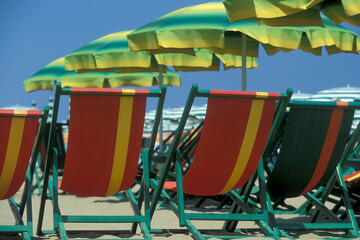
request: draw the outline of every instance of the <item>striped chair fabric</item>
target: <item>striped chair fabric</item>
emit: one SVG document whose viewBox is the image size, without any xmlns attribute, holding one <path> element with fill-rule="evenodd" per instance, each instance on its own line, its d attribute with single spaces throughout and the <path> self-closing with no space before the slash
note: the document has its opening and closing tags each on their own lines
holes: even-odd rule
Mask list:
<svg viewBox="0 0 360 240">
<path fill-rule="evenodd" d="M 290 109 L 285 132 L 279 155 L 273 170 L 268 179 L 267 184 L 269 193 L 272 197 L 279 198 L 297 197 L 305 194 L 315 188 L 326 183 L 334 172 L 336 167 L 340 160 L 346 145 L 349 138 L 354 113 L 354 109 L 347 108 L 348 103 L 339 102 L 335 105 L 324 107 L 325 103 L 318 106 L 304 106 L 293 104 Z"/>
<path fill-rule="evenodd" d="M 71 105 L 69 125 L 68 146 L 62 182 L 60 188 L 65 191 L 78 196 L 107 196 L 112 195 L 120 191 L 129 189 L 133 183 L 136 175 L 141 146 L 145 112 L 146 106 L 146 94 L 148 94 L 148 90 L 102 89 L 103 96 L 75 95 L 71 95 Z M 72 93 L 100 93 L 99 89 L 81 89 L 71 88 Z M 111 96 L 113 92 L 122 93 L 135 95 L 133 96 Z M 140 97 L 134 97 L 137 94 L 145 95 Z"/>
<path fill-rule="evenodd" d="M 0 200 L 4 199 L 8 199 L 14 195 L 20 188 L 24 181 L 27 169 L 28 169 L 30 159 L 39 123 L 39 119 L 42 116 L 41 111 L 35 110 L 8 110 L 0 109 Z"/>
<path fill-rule="evenodd" d="M 183 179 L 183 187 L 184 193 L 198 195 L 211 196 L 225 193 L 243 186 L 253 174 L 257 167 L 265 147 L 273 120 L 276 105 L 276 101 L 280 98 L 280 94 L 276 93 L 244 92 L 234 92 L 211 90 L 210 95 L 208 99 L 207 110 L 201 135 L 192 164 Z M 166 182 L 164 188 L 175 189 L 175 182 Z"/>
</svg>

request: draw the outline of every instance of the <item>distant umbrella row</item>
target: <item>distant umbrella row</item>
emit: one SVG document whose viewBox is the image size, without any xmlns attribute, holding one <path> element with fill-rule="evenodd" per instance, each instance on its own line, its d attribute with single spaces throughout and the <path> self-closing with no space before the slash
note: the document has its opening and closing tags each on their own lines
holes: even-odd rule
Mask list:
<svg viewBox="0 0 360 240">
<path fill-rule="evenodd" d="M 352 86 L 348 85 L 344 87 L 334 88 L 332 88 L 320 91 L 315 94 L 310 94 L 298 92 L 293 94 L 292 99 L 293 100 L 300 100 L 321 101 L 337 101 L 350 102 L 360 100 L 360 88 L 354 87 L 350 87 Z"/>
</svg>

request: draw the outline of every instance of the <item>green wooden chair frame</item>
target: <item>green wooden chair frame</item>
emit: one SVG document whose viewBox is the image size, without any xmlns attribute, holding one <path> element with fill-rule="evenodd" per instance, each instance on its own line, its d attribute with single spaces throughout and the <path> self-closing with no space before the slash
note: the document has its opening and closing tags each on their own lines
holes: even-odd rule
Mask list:
<svg viewBox="0 0 360 240">
<path fill-rule="evenodd" d="M 238 101 L 235 109 L 246 109 L 247 114 L 241 111 L 236 111 L 240 116 L 247 115 L 246 119 L 250 116 L 250 110 L 253 102 L 265 102 L 262 115 L 268 125 L 267 129 L 261 129 L 263 141 L 255 142 L 262 147 L 257 147 L 258 151 L 257 155 L 254 155 L 247 166 L 254 164 L 251 170 L 244 171 L 248 176 L 250 171 L 255 172 L 258 165 L 259 183 L 262 189 L 266 188 L 262 164 L 257 164 L 262 162 L 261 156 L 268 140 L 274 137 L 274 133 L 279 125 L 278 119 L 281 119 L 292 94 L 292 90 L 290 88 L 286 94 L 280 94 L 244 92 L 206 90 L 199 90 L 195 83 L 191 90 L 181 119 L 171 147 L 168 155 L 159 181 L 154 180 L 150 181 L 151 187 L 155 188 L 150 210 L 152 217 L 159 199 L 162 199 L 174 212 L 178 216 L 180 226 L 186 226 L 195 239 L 205 239 L 205 236 L 192 224 L 191 220 L 211 220 L 224 221 L 228 220 L 245 221 L 254 221 L 267 236 L 273 238 L 279 238 L 271 228 L 269 220 L 269 210 L 266 203 L 266 191 L 262 191 L 261 201 L 262 209 L 260 213 L 254 212 L 252 208 L 246 204 L 246 200 L 235 191 L 237 185 L 247 181 L 246 177 L 238 181 L 234 186 L 224 193 L 228 194 L 244 211 L 246 214 L 186 213 L 184 203 L 184 193 L 188 193 L 198 195 L 212 195 L 208 193 L 184 192 L 184 179 L 188 176 L 195 161 L 200 147 L 198 146 L 194 159 L 187 174 L 184 177 L 181 165 L 181 156 L 178 147 L 179 141 L 191 108 L 195 98 L 200 97 L 204 97 L 213 102 L 217 102 L 217 109 L 223 108 L 223 103 L 219 104 L 217 98 L 226 102 L 233 101 L 228 106 L 232 105 L 234 101 Z M 169 189 L 166 185 L 167 178 L 170 168 L 174 163 L 176 167 L 176 187 L 172 189 L 177 191 L 177 202 L 174 202 L 164 188 Z M 234 238 L 245 237 L 234 234 L 231 236 L 222 236 L 218 235 L 214 236 L 206 236 L 206 238 L 210 237 L 221 238 Z M 205 136 L 206 121 L 206 117 L 201 137 Z M 196 183 L 188 180 L 187 185 L 196 185 Z M 239 125 L 240 121 L 235 121 L 234 124 Z M 241 127 L 246 129 L 247 119 L 245 125 Z M 206 167 L 202 172 L 208 172 Z M 231 142 L 234 139 L 226 139 Z M 213 189 L 213 183 L 209 183 Z M 203 138 L 200 138 L 200 145 Z M 264 126 L 259 124 L 259 128 Z M 224 167 L 218 169 L 221 171 Z M 216 113 L 212 112 L 213 116 Z M 254 121 L 249 120 L 249 123 Z M 230 111 L 231 114 L 235 113 Z"/>
<path fill-rule="evenodd" d="M 64 223 L 135 223 L 139 224 L 145 239 L 152 239 L 149 230 L 150 226 L 149 203 L 149 170 L 147 161 L 151 161 L 154 150 L 155 143 L 166 92 L 166 87 L 164 84 L 160 90 L 152 90 L 138 89 L 134 90 L 124 89 L 97 89 L 61 88 L 61 83 L 57 83 L 54 101 L 54 107 L 47 150 L 44 181 L 39 212 L 37 234 L 41 235 L 49 233 L 56 233 L 60 235 L 61 239 L 68 239 Z M 54 161 L 56 153 L 54 146 L 56 126 L 60 97 L 64 95 L 69 95 L 74 97 L 70 103 L 73 104 L 75 98 L 84 97 L 91 98 L 95 105 L 99 98 L 115 99 L 120 109 L 118 115 L 112 116 L 113 112 L 109 111 L 107 116 L 95 116 L 105 122 L 112 120 L 107 118 L 109 116 L 116 117 L 116 127 L 112 128 L 113 125 L 106 126 L 108 132 L 114 132 L 118 133 L 121 130 L 116 130 L 117 126 L 124 126 L 119 122 L 125 117 L 125 121 L 131 121 L 127 146 L 131 150 L 127 150 L 128 155 L 125 156 L 125 165 L 123 171 L 123 176 L 119 188 L 113 188 L 111 184 L 111 176 L 108 182 L 105 191 L 101 190 L 96 190 L 96 187 L 90 187 L 83 186 L 79 189 L 73 189 L 73 176 L 66 172 L 67 168 L 75 158 L 69 159 L 71 143 L 72 117 L 70 109 L 69 137 L 68 148 L 65 164 L 64 172 L 60 188 L 58 185 L 57 163 Z M 109 216 L 99 215 L 61 215 L 58 199 L 58 194 L 59 188 L 70 194 L 82 196 L 108 196 L 113 195 L 119 192 L 125 192 L 128 199 L 135 215 L 113 215 Z M 157 99 L 157 110 L 152 132 L 149 149 L 145 149 L 144 166 L 144 172 L 142 181 L 144 185 L 142 195 L 144 196 L 145 214 L 141 214 L 139 204 L 131 190 L 131 186 L 135 180 L 137 167 L 141 149 L 143 122 L 145 118 L 145 108 L 147 98 L 153 98 Z M 50 198 L 47 194 L 51 168 L 52 170 L 53 196 L 51 199 L 53 206 L 53 230 L 42 230 L 46 200 Z M 121 110 L 121 102 L 123 98 L 126 105 L 128 101 L 133 101 L 131 107 L 137 111 Z M 115 160 L 119 158 L 115 154 L 120 151 L 115 149 L 111 158 L 114 162 L 110 174 L 116 166 Z M 132 111 L 131 118 L 136 118 L 137 123 L 133 125 L 133 120 L 126 120 L 126 116 Z M 86 159 L 88 164 L 81 165 L 83 169 L 89 168 L 89 155 Z M 66 188 L 64 187 L 66 177 L 68 178 Z M 73 121 L 74 126 L 82 123 Z M 131 166 L 127 169 L 130 156 Z M 83 188 L 94 192 L 86 193 Z M 98 172 L 94 169 L 87 174 Z M 92 108 L 92 104 L 88 104 L 88 109 Z M 87 184 L 88 181 L 76 184 Z M 98 126 L 103 133 L 104 128 Z M 131 135 L 135 130 L 137 135 Z M 100 178 L 96 178 L 90 181 L 96 181 Z M 128 233 L 135 234 L 129 229 Z M 89 146 L 82 146 L 86 149 Z M 136 145 L 131 149 L 131 145 Z M 102 162 L 106 160 L 102 157 Z M 106 148 L 103 152 L 107 153 Z M 115 137 L 118 139 L 119 134 Z M 73 119 L 77 119 L 74 115 Z M 129 175 L 131 171 L 133 175 Z M 93 153 L 93 148 L 92 151 L 87 151 Z M 121 112 L 124 114 L 120 116 Z"/>
<path fill-rule="evenodd" d="M 49 122 L 47 123 L 46 124 L 45 131 L 43 141 L 40 148 L 40 153 L 38 159 L 38 163 L 37 165 L 39 169 L 39 171 L 34 171 L 35 177 L 35 181 L 33 184 L 33 188 L 32 190 L 34 195 L 34 190 L 37 189 L 39 190 L 39 194 L 41 197 L 42 193 L 42 188 L 41 184 L 43 180 L 44 176 L 44 172 L 46 159 L 46 148 L 47 146 L 51 123 Z M 55 139 L 55 146 L 53 146 L 57 149 L 57 153 L 56 157 L 59 159 L 55 160 L 59 163 L 58 167 L 58 171 L 61 176 L 64 167 L 64 163 L 66 155 L 65 145 L 63 137 L 63 132 L 62 127 L 66 124 L 68 127 L 68 123 L 57 123 L 56 130 Z M 49 192 L 49 198 L 52 198 L 52 188 L 48 186 Z M 52 182 L 50 180 L 49 182 L 49 186 L 52 186 Z"/>
<path fill-rule="evenodd" d="M 0 234 L 13 233 L 22 233 L 23 239 L 30 240 L 33 236 L 32 201 L 31 197 L 33 172 L 35 171 L 36 160 L 38 155 L 45 128 L 45 124 L 48 117 L 49 108 L 45 106 L 43 112 L 36 110 L 0 110 L 0 120 L 3 125 L 2 128 L 3 140 L 9 142 L 2 142 L 1 157 L 5 157 L 4 162 L 1 163 L 4 176 L 0 175 L 0 183 L 3 189 L 0 191 L 1 199 L 7 199 L 15 219 L 15 225 L 0 225 Z M 15 202 L 13 196 L 20 188 L 25 179 L 25 184 L 20 202 Z M 26 208 L 26 225 L 23 220 L 23 215 Z M 9 165 L 9 159 L 13 163 Z M 8 136 L 4 135 L 8 132 Z M 11 127 L 7 124 L 10 123 Z"/>
</svg>

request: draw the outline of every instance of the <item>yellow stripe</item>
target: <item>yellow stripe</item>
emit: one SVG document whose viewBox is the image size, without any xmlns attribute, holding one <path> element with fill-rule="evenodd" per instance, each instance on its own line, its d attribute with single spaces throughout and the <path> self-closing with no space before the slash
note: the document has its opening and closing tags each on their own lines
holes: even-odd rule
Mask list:
<svg viewBox="0 0 360 240">
<path fill-rule="evenodd" d="M 27 116 L 27 110 L 14 110 L 14 115 L 17 116 Z"/>
<path fill-rule="evenodd" d="M 247 164 L 253 148 L 261 118 L 264 104 L 264 100 L 253 100 L 253 101 L 249 117 L 248 122 L 243 141 L 237 160 L 236 164 L 230 177 L 226 185 L 220 193 L 224 193 L 230 191 L 237 183 L 241 177 L 244 171 Z"/>
<path fill-rule="evenodd" d="M 116 142 L 115 145 L 115 150 L 112 171 L 108 189 L 106 195 L 111 195 L 116 194 L 121 185 L 124 173 L 127 155 L 128 145 L 130 133 L 131 120 L 133 103 L 133 97 L 121 97 L 119 111 Z"/>
<path fill-rule="evenodd" d="M 25 119 L 23 118 L 13 118 L 11 123 L 11 127 L 9 137 L 7 149 L 5 159 L 4 165 L 0 177 L 0 200 L 4 197 L 7 192 L 12 180 L 16 167 L 21 146 L 23 130 L 24 129 Z"/>
<path fill-rule="evenodd" d="M 266 92 L 256 92 L 256 96 L 262 98 L 268 98 L 268 93 Z"/>
<path fill-rule="evenodd" d="M 135 95 L 135 89 L 122 89 L 122 93 L 125 94 L 131 95 Z M 124 98 L 120 99 L 123 100 L 123 99 Z"/>
<path fill-rule="evenodd" d="M 351 177 L 344 181 L 349 182 L 355 179 L 360 177 L 360 173 L 358 174 L 357 174 Z"/>
</svg>

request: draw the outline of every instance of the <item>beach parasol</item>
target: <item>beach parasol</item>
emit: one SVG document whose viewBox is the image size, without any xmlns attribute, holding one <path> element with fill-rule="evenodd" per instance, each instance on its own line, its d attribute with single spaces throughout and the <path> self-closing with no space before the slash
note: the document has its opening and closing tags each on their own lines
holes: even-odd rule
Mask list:
<svg viewBox="0 0 360 240">
<path fill-rule="evenodd" d="M 280 51 L 288 52 L 298 48 L 316 55 L 321 55 L 321 47 L 325 46 L 329 54 L 340 53 L 338 52 L 357 53 L 360 51 L 360 38 L 353 32 L 341 26 L 335 25 L 325 17 L 322 17 L 323 23 L 325 27 L 312 26 L 306 27 L 270 27 L 250 20 L 242 21 L 230 22 L 226 13 L 225 8 L 221 2 L 211 2 L 207 3 L 183 8 L 165 15 L 154 21 L 149 23 L 127 35 L 130 50 L 134 51 L 167 52 L 186 50 L 193 48 L 206 49 L 218 54 L 228 54 L 258 57 L 258 49 L 260 42 L 269 56 Z M 246 90 L 246 74 L 243 73 L 243 90 Z"/>
<path fill-rule="evenodd" d="M 322 26 L 320 12 L 326 15 L 333 23 L 337 24 L 344 22 L 351 24 L 355 26 L 360 26 L 360 0 L 299 0 L 295 1 L 291 0 L 284 0 L 280 1 L 276 0 L 223 0 L 223 3 L 226 8 L 230 21 L 249 20 L 257 20 L 267 25 L 274 26 L 298 26 L 313 25 Z"/>
<path fill-rule="evenodd" d="M 75 70 L 78 72 L 95 71 L 113 71 L 115 67 L 116 72 L 138 72 L 157 71 L 160 66 L 173 66 L 176 71 L 215 71 L 219 70 L 221 61 L 224 65 L 225 69 L 242 67 L 242 60 L 240 56 L 234 56 L 227 54 L 215 54 L 207 50 L 191 49 L 184 50 L 180 53 L 162 54 L 157 54 L 151 55 L 144 51 L 137 52 L 133 52 L 129 50 L 128 44 L 126 36 L 133 31 L 123 31 L 107 35 L 96 40 L 65 56 L 65 62 L 66 70 Z M 250 57 L 247 60 L 246 64 L 248 68 L 258 67 L 255 59 Z"/>
<path fill-rule="evenodd" d="M 129 86 L 147 87 L 159 84 L 158 83 L 158 73 L 156 72 L 123 73 L 95 72 L 77 73 L 74 71 L 65 71 L 65 62 L 64 58 L 60 58 L 47 65 L 32 76 L 24 81 L 25 91 L 29 92 L 37 90 L 53 90 L 54 82 L 62 82 L 62 87 L 80 87 L 93 88 L 112 87 Z M 169 86 L 181 86 L 181 80 L 179 75 L 169 70 L 163 77 L 163 83 Z"/>
</svg>

